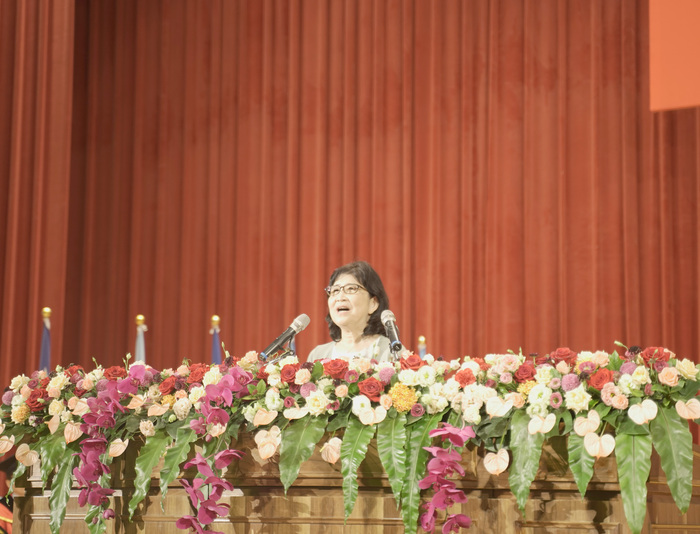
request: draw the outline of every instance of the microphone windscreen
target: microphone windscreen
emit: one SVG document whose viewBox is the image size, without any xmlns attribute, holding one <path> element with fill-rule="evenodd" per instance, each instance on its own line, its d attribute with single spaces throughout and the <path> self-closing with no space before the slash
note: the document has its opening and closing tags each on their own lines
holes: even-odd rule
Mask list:
<svg viewBox="0 0 700 534">
<path fill-rule="evenodd" d="M 394 314 L 394 313 L 387 309 L 382 312 L 381 316 L 381 320 L 382 324 L 386 324 L 387 322 L 392 321 L 396 322 L 396 318 Z"/>
<path fill-rule="evenodd" d="M 301 314 L 294 320 L 291 326 L 297 334 L 303 330 L 308 326 L 310 322 L 310 318 L 305 314 Z"/>
</svg>

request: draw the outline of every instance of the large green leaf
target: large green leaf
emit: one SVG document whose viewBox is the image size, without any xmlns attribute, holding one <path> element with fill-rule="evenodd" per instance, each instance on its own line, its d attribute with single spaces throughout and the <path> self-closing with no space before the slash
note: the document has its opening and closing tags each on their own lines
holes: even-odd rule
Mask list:
<svg viewBox="0 0 700 534">
<path fill-rule="evenodd" d="M 586 492 L 587 487 L 592 477 L 595 460 L 585 449 L 582 437 L 572 432 L 568 437 L 568 458 L 569 466 L 580 493 L 583 498 Z"/>
<path fill-rule="evenodd" d="M 377 448 L 379 457 L 386 472 L 398 506 L 401 499 L 401 491 L 403 486 L 406 473 L 406 453 L 405 449 L 406 437 L 406 414 L 398 414 L 393 418 L 387 417 L 378 425 L 377 436 Z"/>
<path fill-rule="evenodd" d="M 66 441 L 63 432 L 56 432 L 53 434 L 49 434 L 38 442 L 38 448 L 41 458 L 40 472 L 42 483 L 42 489 L 45 488 L 50 476 L 54 471 L 56 467 L 67 460 L 66 447 Z M 68 455 L 73 454 L 73 451 L 69 451 Z"/>
<path fill-rule="evenodd" d="M 188 428 L 180 428 L 177 433 L 172 447 L 168 449 L 165 455 L 163 467 L 160 472 L 161 508 L 163 509 L 165 498 L 167 494 L 169 484 L 174 481 L 180 473 L 180 465 L 188 458 L 193 442 L 197 441 L 199 436 L 192 430 Z"/>
<path fill-rule="evenodd" d="M 58 464 L 58 469 L 52 480 L 51 487 L 51 494 L 49 498 L 50 516 L 49 526 L 52 534 L 58 534 L 62 523 L 65 516 L 67 504 L 70 498 L 70 493 L 72 485 L 72 472 L 79 459 L 77 455 L 73 455 L 77 449 L 69 446 L 66 458 Z"/>
<path fill-rule="evenodd" d="M 424 476 L 428 457 L 428 453 L 423 447 L 429 446 L 432 440 L 428 433 L 436 428 L 442 419 L 444 412 L 430 416 L 426 415 L 408 427 L 409 431 L 406 442 L 407 456 L 407 471 L 401 497 L 401 511 L 405 529 L 405 534 L 414 534 L 417 529 L 420 501 L 420 493 L 419 482 Z"/>
<path fill-rule="evenodd" d="M 524 513 L 526 503 L 529 496 L 530 487 L 537 473 L 544 440 L 544 435 L 540 433 L 530 434 L 528 428 L 530 418 L 524 410 L 519 410 L 514 413 L 511 423 L 511 434 L 510 447 L 513 453 L 513 462 L 509 470 L 509 483 L 512 491 L 516 498 L 520 510 Z"/>
<path fill-rule="evenodd" d="M 283 484 L 285 493 L 297 478 L 302 463 L 306 461 L 312 454 L 317 444 L 324 434 L 328 418 L 326 415 L 317 417 L 308 415 L 303 418 L 292 423 L 283 431 L 279 465 L 280 475 L 280 480 Z"/>
<path fill-rule="evenodd" d="M 152 470 L 156 467 L 164 453 L 168 445 L 172 444 L 172 439 L 166 432 L 162 431 L 148 438 L 143 445 L 135 462 L 135 468 L 134 491 L 129 503 L 129 518 L 132 519 L 135 509 L 148 493 L 150 487 Z"/>
<path fill-rule="evenodd" d="M 358 494 L 358 486 L 357 479 L 359 467 L 366 455 L 369 443 L 374 435 L 376 429 L 376 425 L 364 425 L 355 417 L 351 417 L 346 428 L 340 452 L 341 464 L 341 472 L 343 476 L 343 490 L 345 519 L 352 513 Z"/>
<path fill-rule="evenodd" d="M 668 486 L 681 513 L 685 513 L 688 509 L 692 495 L 693 454 L 692 445 L 692 438 L 687 421 L 681 418 L 673 407 L 660 407 L 656 418 L 651 421 L 650 426 L 653 445 L 660 457 L 661 466 L 666 476 Z"/>
<path fill-rule="evenodd" d="M 646 484 L 651 468 L 651 462 L 652 440 L 650 435 L 637 435 L 617 434 L 616 439 L 616 456 L 618 476 L 625 513 L 630 530 L 635 534 L 640 534 L 644 523 L 646 512 L 647 488 Z"/>
</svg>

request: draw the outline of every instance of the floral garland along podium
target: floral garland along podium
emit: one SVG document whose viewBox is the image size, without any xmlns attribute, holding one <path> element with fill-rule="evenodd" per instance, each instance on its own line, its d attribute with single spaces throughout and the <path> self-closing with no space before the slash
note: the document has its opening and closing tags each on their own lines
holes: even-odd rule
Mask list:
<svg viewBox="0 0 700 534">
<path fill-rule="evenodd" d="M 494 477 L 507 472 L 508 483 L 519 509 L 524 512 L 547 440 L 565 439 L 565 461 L 582 496 L 594 475 L 594 465 L 616 452 L 619 487 L 630 532 L 641 532 L 645 520 L 652 450 L 656 451 L 671 495 L 681 514 L 687 511 L 692 498 L 693 444 L 687 421 L 700 419 L 698 365 L 661 347 L 632 348 L 619 352 L 575 352 L 563 347 L 543 356 L 511 353 L 447 361 L 405 353 L 396 363 L 336 360 L 300 364 L 294 355 L 262 366 L 254 353 L 216 365 L 185 363 L 176 369 L 158 371 L 140 363 L 88 371 L 77 365 L 15 378 L 3 396 L 0 452 L 15 447 L 19 466 L 12 479 L 13 485 L 30 466 L 37 470 L 42 486 L 50 487 L 50 532 L 59 532 L 73 485 L 79 485 L 78 504 L 85 509 L 85 521 L 91 533 L 103 532 L 115 515 L 111 463 L 140 442 L 133 466 L 133 490 L 126 505 L 128 521 L 149 494 L 154 469 L 158 468 L 160 490 L 164 498 L 174 482 L 183 485 L 192 509 L 177 520 L 178 528 L 200 532 L 215 529 L 230 513 L 228 498 L 235 490 L 231 475 L 244 453 L 231 445 L 242 433 L 253 436 L 249 457 L 261 465 L 277 457 L 279 481 L 286 493 L 316 448 L 324 462 L 340 464 L 344 518 L 351 516 L 358 496 L 358 473 L 372 443 L 398 506 L 405 532 L 431 531 L 443 520 L 443 532 L 469 526 L 470 518 L 451 509 L 467 500 L 457 482 L 465 473 L 460 461 L 464 452 L 479 446 L 484 452 L 480 465 Z"/>
</svg>

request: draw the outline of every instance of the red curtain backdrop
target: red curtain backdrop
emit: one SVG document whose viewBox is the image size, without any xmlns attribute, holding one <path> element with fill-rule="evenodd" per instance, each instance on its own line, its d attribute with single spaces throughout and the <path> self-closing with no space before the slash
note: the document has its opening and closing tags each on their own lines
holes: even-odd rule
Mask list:
<svg viewBox="0 0 700 534">
<path fill-rule="evenodd" d="M 272 1 L 0 0 L 0 341 L 2 382 L 38 368 L 42 306 L 52 307 L 52 364 L 115 365 L 134 349 L 136 314 L 146 316 L 147 361 L 159 369 L 209 358 L 211 315 L 221 315 L 222 338 L 232 355 L 262 349 L 301 312 L 311 316 L 311 326 L 296 339 L 300 357 L 327 338 L 323 289 L 333 268 L 356 258 L 371 261 L 383 278 L 406 346 L 415 349 L 417 336 L 426 335 L 428 351 L 449 358 L 505 351 L 546 352 L 565 345 L 577 350 L 615 349 L 614 340 L 645 346 L 663 344 L 683 357 L 698 360 L 700 114 L 697 109 L 657 113 L 649 111 L 649 13 L 647 3 L 634 0 L 535 1 L 287 0 Z"/>
</svg>

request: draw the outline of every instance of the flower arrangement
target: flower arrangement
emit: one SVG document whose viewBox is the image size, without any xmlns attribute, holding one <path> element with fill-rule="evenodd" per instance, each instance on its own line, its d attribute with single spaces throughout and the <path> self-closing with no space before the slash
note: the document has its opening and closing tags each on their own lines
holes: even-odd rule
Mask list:
<svg viewBox="0 0 700 534">
<path fill-rule="evenodd" d="M 138 447 L 133 495 L 127 507 L 131 518 L 149 490 L 152 469 L 163 459 L 159 485 L 163 496 L 185 468 L 196 466 L 198 473 L 191 481 L 181 477 L 194 511 L 177 521 L 178 528 L 207 532 L 216 518 L 227 514 L 227 505 L 221 502 L 224 491 L 234 489 L 224 478 L 226 467 L 244 453 L 229 447 L 241 431 L 253 433 L 256 446 L 251 455 L 261 464 L 279 454 L 279 475 L 286 492 L 318 445 L 326 462 L 341 462 L 345 515 L 351 515 L 358 493 L 357 471 L 373 438 L 409 534 L 419 527 L 432 533 L 444 510 L 467 499 L 449 477 L 464 476 L 459 464 L 461 447 L 470 442 L 485 449 L 484 466 L 494 476 L 507 471 L 519 507 L 523 511 L 537 470 L 544 440 L 554 436 L 568 436 L 568 463 L 581 495 L 585 494 L 596 459 L 616 451 L 620 486 L 627 520 L 632 532 L 641 532 L 646 506 L 646 486 L 653 447 L 658 453 L 672 494 L 681 513 L 687 510 L 691 497 L 692 439 L 687 420 L 700 420 L 698 365 L 661 347 L 625 348 L 620 352 L 575 352 L 565 347 L 541 356 L 513 352 L 447 361 L 405 353 L 395 362 L 335 359 L 303 364 L 293 354 L 265 365 L 253 351 L 239 359 L 229 356 L 219 365 L 184 362 L 179 368 L 159 371 L 139 362 L 88 371 L 76 365 L 15 377 L 1 398 L 0 453 L 15 448 L 19 465 L 10 485 L 30 466 L 38 463 L 43 484 L 52 486 L 50 530 L 59 532 L 72 485 L 80 485 L 79 505 L 87 507 L 86 520 L 92 533 L 104 532 L 115 511 L 110 509 L 110 462 L 130 447 Z M 469 525 L 469 518 L 460 513 L 445 517 L 442 532 L 453 532 Z M 432 488 L 432 496 L 420 514 L 422 490 Z"/>
</svg>

